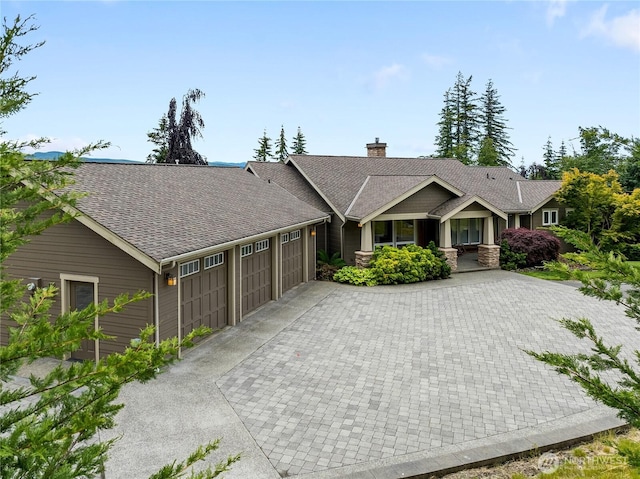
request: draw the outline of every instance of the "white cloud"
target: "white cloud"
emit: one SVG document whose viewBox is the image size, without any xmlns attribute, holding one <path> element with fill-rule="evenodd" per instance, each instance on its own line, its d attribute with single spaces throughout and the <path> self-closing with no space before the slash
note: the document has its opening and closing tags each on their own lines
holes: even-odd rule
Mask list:
<svg viewBox="0 0 640 479">
<path fill-rule="evenodd" d="M 607 20 L 606 17 L 608 7 L 607 3 L 593 14 L 589 23 L 582 33 L 582 37 L 594 36 L 604 38 L 610 41 L 616 45 L 625 48 L 630 48 L 640 52 L 640 9 L 635 9 L 631 10 L 624 15 Z"/>
<path fill-rule="evenodd" d="M 443 56 L 433 55 L 426 53 L 422 55 L 422 60 L 430 67 L 434 69 L 438 70 L 454 62 L 451 58 Z"/>
<path fill-rule="evenodd" d="M 567 0 L 550 0 L 547 7 L 546 16 L 546 22 L 549 27 L 553 26 L 554 23 L 557 18 L 562 18 L 566 14 L 567 4 Z"/>
<path fill-rule="evenodd" d="M 408 76 L 408 72 L 405 66 L 395 63 L 389 66 L 384 67 L 374 73 L 372 79 L 372 84 L 375 90 L 379 90 L 383 89 L 392 81 L 396 79 L 406 79 Z"/>
</svg>

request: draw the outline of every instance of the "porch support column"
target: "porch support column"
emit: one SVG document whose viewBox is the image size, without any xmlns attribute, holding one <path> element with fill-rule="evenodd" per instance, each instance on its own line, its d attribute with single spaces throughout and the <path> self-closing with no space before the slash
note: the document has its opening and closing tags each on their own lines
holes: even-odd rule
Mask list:
<svg viewBox="0 0 640 479">
<path fill-rule="evenodd" d="M 361 235 L 361 246 L 360 250 L 355 252 L 355 261 L 358 268 L 367 268 L 373 254 L 373 241 L 372 222 L 370 221 L 363 224 L 359 224 Z"/>
<path fill-rule="evenodd" d="M 517 212 L 514 216 L 514 228 L 520 228 L 520 216 Z"/>
<path fill-rule="evenodd" d="M 500 251 L 500 246 L 495 244 L 494 237 L 494 230 L 493 217 L 492 216 L 484 218 L 483 239 L 483 244 L 478 245 L 478 262 L 480 266 L 496 269 L 500 267 L 499 263 Z"/>
<path fill-rule="evenodd" d="M 451 222 L 448 218 L 445 222 L 440 224 L 440 233 L 439 244 L 440 242 L 439 250 L 443 252 L 450 267 L 452 272 L 457 271 L 457 249 L 452 248 L 451 237 Z"/>
</svg>

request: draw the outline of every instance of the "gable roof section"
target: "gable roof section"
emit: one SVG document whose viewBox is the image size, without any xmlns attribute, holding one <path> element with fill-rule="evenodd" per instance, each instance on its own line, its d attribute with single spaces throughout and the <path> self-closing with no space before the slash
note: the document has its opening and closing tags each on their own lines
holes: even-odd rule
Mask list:
<svg viewBox="0 0 640 479">
<path fill-rule="evenodd" d="M 122 249 L 127 245 L 161 265 L 168 260 L 236 242 L 273 231 L 321 221 L 327 218 L 326 214 L 300 200 L 277 185 L 266 182 L 239 168 L 179 165 L 120 164 L 83 163 L 75 172 L 75 183 L 70 189 L 89 194 L 77 201 L 77 208 L 85 217 L 80 221 Z"/>
<path fill-rule="evenodd" d="M 295 170 L 294 166 L 278 162 L 260 162 L 252 161 L 247 163 L 245 169 L 251 172 L 261 179 L 268 181 L 273 181 L 295 196 L 323 212 L 332 212 L 331 208 L 315 189 Z"/>
<path fill-rule="evenodd" d="M 462 196 L 464 193 L 434 175 L 430 176 L 418 175 L 381 175 L 379 176 L 368 176 L 354 199 L 345 214 L 347 218 L 367 222 L 380 214 L 433 183 L 438 184 L 458 196 Z"/>
<path fill-rule="evenodd" d="M 551 199 L 561 186 L 562 182 L 559 180 L 537 180 L 533 181 L 519 181 L 518 184 L 520 202 L 524 210 L 528 212 L 532 212 L 537 210 Z"/>
<path fill-rule="evenodd" d="M 314 187 L 340 215 L 344 216 L 368 176 L 436 176 L 458 189 L 456 182 L 451 180 L 462 175 L 466 166 L 457 160 L 445 159 L 430 159 L 374 157 L 317 156 L 311 155 L 290 155 L 289 159 Z"/>
<path fill-rule="evenodd" d="M 498 216 L 506 220 L 508 215 L 498 208 L 485 200 L 476 195 L 471 196 L 467 195 L 466 196 L 457 198 L 452 198 L 433 210 L 432 214 L 440 217 L 440 222 L 442 223 L 451 218 L 472 204 L 477 203 Z"/>
</svg>

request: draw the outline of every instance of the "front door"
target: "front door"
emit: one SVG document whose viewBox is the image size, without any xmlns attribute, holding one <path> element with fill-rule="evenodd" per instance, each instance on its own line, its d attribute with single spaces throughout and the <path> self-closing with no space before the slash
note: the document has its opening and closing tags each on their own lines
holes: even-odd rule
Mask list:
<svg viewBox="0 0 640 479">
<path fill-rule="evenodd" d="M 94 291 L 94 283 L 74 281 L 69 281 L 69 311 L 81 310 L 94 303 L 95 302 Z M 74 359 L 79 359 L 84 360 L 88 359 L 92 360 L 95 359 L 95 340 L 84 340 L 80 348 L 72 353 L 71 356 Z"/>
</svg>

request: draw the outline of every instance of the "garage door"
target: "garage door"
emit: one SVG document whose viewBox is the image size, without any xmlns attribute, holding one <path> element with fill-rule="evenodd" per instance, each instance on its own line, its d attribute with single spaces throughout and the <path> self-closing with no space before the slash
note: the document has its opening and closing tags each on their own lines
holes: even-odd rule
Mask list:
<svg viewBox="0 0 640 479">
<path fill-rule="evenodd" d="M 271 280 L 271 255 L 270 240 L 268 239 L 242 246 L 241 250 L 242 264 L 242 312 L 245 314 L 253 310 L 266 303 L 272 299 Z"/>
<path fill-rule="evenodd" d="M 303 281 L 303 253 L 302 242 L 300 236 L 301 232 L 299 230 L 288 233 L 285 233 L 281 235 L 282 247 L 282 291 L 285 292 L 299 284 Z"/>
<path fill-rule="evenodd" d="M 225 253 L 218 253 L 210 256 L 180 265 L 181 280 L 181 302 L 182 336 L 183 337 L 199 326 L 206 326 L 215 330 L 225 327 L 227 323 L 227 265 Z"/>
</svg>

